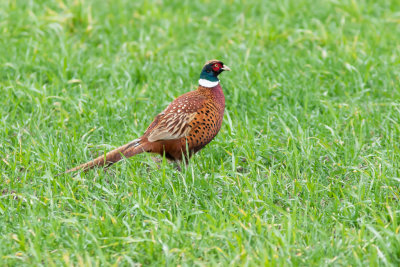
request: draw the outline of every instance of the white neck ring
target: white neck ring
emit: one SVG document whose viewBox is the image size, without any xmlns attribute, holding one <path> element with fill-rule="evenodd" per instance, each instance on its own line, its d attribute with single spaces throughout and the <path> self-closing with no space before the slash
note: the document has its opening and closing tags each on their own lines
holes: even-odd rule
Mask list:
<svg viewBox="0 0 400 267">
<path fill-rule="evenodd" d="M 204 87 L 211 88 L 217 86 L 219 83 L 219 81 L 217 81 L 213 82 L 205 79 L 199 79 L 199 85 Z"/>
</svg>

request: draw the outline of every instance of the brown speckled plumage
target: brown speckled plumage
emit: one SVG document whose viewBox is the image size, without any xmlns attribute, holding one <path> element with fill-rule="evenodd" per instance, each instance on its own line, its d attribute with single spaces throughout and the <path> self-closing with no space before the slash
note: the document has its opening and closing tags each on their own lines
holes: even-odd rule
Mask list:
<svg viewBox="0 0 400 267">
<path fill-rule="evenodd" d="M 197 152 L 210 142 L 217 134 L 220 130 L 223 118 L 225 105 L 225 98 L 221 87 L 218 82 L 214 82 L 212 87 L 207 87 L 200 85 L 197 90 L 186 93 L 174 100 L 166 109 L 156 116 L 154 120 L 145 132 L 143 136 L 106 154 L 105 159 L 103 155 L 91 161 L 69 170 L 66 173 L 79 170 L 86 170 L 97 166 L 110 165 L 120 160 L 124 157 L 129 157 L 144 152 L 157 153 L 175 161 L 188 160 L 190 156 Z M 210 71 L 216 78 L 223 70 L 230 70 L 228 67 L 224 66 L 222 62 L 217 60 L 213 60 L 207 62 L 202 71 L 209 75 Z"/>
</svg>

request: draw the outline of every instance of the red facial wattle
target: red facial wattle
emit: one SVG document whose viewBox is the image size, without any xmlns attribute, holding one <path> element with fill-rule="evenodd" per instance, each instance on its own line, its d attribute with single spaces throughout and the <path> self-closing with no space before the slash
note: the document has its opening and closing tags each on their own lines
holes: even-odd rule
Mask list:
<svg viewBox="0 0 400 267">
<path fill-rule="evenodd" d="M 218 63 L 214 64 L 212 68 L 214 72 L 219 72 L 222 67 L 222 65 Z"/>
</svg>

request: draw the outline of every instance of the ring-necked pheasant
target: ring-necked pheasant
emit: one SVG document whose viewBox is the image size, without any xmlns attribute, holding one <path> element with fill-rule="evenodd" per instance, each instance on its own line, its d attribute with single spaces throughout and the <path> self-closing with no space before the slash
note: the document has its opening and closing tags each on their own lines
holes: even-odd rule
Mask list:
<svg viewBox="0 0 400 267">
<path fill-rule="evenodd" d="M 217 134 L 220 130 L 224 113 L 225 103 L 225 98 L 221 87 L 219 83 L 218 75 L 225 71 L 230 71 L 229 67 L 225 66 L 221 61 L 215 60 L 211 60 L 206 63 L 203 68 L 200 76 L 198 89 L 184 94 L 173 101 L 165 110 L 158 114 L 145 132 L 143 136 L 129 143 L 111 151 L 106 154 L 86 163 L 66 171 L 67 173 L 79 170 L 85 171 L 94 167 L 99 166 L 110 165 L 121 160 L 124 156 L 127 158 L 143 152 L 158 153 L 156 154 L 165 155 L 169 159 L 175 161 L 188 160 L 190 156 L 197 152 L 210 142 Z"/>
</svg>

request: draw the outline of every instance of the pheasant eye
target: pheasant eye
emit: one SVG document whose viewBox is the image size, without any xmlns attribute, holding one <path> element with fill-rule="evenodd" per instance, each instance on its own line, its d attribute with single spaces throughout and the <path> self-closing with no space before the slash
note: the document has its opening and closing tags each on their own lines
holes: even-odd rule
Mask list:
<svg viewBox="0 0 400 267">
<path fill-rule="evenodd" d="M 219 71 L 220 67 L 219 64 L 215 64 L 213 67 L 214 72 L 215 71 Z"/>
</svg>

